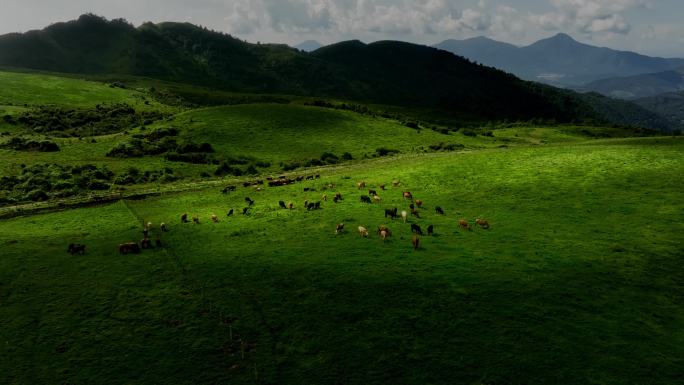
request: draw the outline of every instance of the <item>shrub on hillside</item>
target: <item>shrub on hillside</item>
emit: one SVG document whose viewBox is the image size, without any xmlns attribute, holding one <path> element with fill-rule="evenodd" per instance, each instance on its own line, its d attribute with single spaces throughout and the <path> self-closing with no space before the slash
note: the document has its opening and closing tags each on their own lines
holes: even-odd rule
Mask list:
<svg viewBox="0 0 684 385">
<path fill-rule="evenodd" d="M 395 149 L 390 149 L 382 147 L 381 148 L 377 148 L 375 152 L 375 156 L 380 157 L 389 156 L 394 155 L 400 153 L 400 151 Z"/>
<path fill-rule="evenodd" d="M 54 142 L 45 140 L 41 141 L 33 140 L 22 137 L 12 137 L 10 140 L 0 145 L 0 148 L 4 148 L 11 149 L 17 151 L 44 152 L 56 152 L 60 150 L 59 146 Z"/>
</svg>

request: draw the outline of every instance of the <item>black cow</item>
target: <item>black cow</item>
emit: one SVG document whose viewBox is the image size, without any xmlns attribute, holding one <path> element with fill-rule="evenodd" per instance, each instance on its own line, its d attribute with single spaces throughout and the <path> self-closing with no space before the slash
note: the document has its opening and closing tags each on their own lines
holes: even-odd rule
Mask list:
<svg viewBox="0 0 684 385">
<path fill-rule="evenodd" d="M 243 215 L 247 215 L 249 210 L 249 207 L 245 207 L 247 208 L 243 208 L 243 212 L 242 213 Z"/>
<path fill-rule="evenodd" d="M 437 206 L 435 209 L 436 213 L 442 215 L 444 215 L 444 211 L 441 207 Z"/>
<path fill-rule="evenodd" d="M 321 202 L 319 201 L 315 203 L 315 209 L 317 210 L 321 208 Z"/>
<path fill-rule="evenodd" d="M 73 255 L 77 253 L 83 255 L 85 252 L 86 245 L 76 244 L 72 244 L 74 243 L 70 244 L 69 245 L 67 251 L 68 252 L 72 255 Z"/>
<path fill-rule="evenodd" d="M 247 202 L 249 206 L 251 206 L 255 203 L 254 202 L 251 198 L 247 197 L 245 198 L 245 202 Z"/>
<path fill-rule="evenodd" d="M 283 209 L 287 209 L 285 202 L 281 200 L 280 202 L 279 200 L 279 207 Z"/>
<path fill-rule="evenodd" d="M 377 194 L 378 193 L 374 190 L 370 189 L 368 190 L 369 196 L 376 196 Z"/>
<path fill-rule="evenodd" d="M 231 209 L 227 212 L 227 216 L 232 216 L 234 212 L 234 211 L 235 210 Z"/>
<path fill-rule="evenodd" d="M 422 230 L 420 226 L 416 224 L 411 224 L 411 231 L 414 233 L 421 235 L 423 235 L 423 234 Z"/>
<path fill-rule="evenodd" d="M 315 208 L 315 203 L 311 202 L 313 203 L 308 203 L 307 206 L 307 210 L 314 210 Z"/>
<path fill-rule="evenodd" d="M 361 202 L 364 203 L 371 203 L 371 201 L 370 197 L 366 196 L 361 196 L 360 199 Z"/>
<path fill-rule="evenodd" d="M 429 236 L 434 234 L 434 227 L 433 225 L 429 225 L 427 229 L 427 233 Z"/>
<path fill-rule="evenodd" d="M 397 216 L 397 209 L 396 207 L 392 209 L 385 209 L 385 218 L 390 217 L 391 219 L 395 219 Z"/>
</svg>

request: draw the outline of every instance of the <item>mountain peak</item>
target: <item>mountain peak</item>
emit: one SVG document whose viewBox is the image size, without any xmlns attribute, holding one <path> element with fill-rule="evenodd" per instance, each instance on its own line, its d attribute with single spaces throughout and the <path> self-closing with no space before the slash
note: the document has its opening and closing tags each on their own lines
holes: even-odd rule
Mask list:
<svg viewBox="0 0 684 385">
<path fill-rule="evenodd" d="M 562 41 L 572 42 L 576 42 L 576 40 L 569 35 L 561 32 L 550 38 L 551 40 Z"/>
<path fill-rule="evenodd" d="M 308 40 L 294 46 L 293 48 L 295 48 L 303 51 L 310 52 L 314 51 L 322 47 L 323 45 L 317 41 L 313 40 Z"/>
</svg>

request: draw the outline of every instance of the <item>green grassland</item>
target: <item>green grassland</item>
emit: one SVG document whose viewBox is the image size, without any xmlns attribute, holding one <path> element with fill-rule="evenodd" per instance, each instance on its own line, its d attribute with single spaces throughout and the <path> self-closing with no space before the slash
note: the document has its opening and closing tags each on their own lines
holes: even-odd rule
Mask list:
<svg viewBox="0 0 684 385">
<path fill-rule="evenodd" d="M 684 253 L 683 140 L 674 138 L 600 139 L 559 145 L 472 149 L 466 152 L 415 155 L 358 162 L 322 172 L 321 179 L 281 188 L 244 189 L 225 195 L 211 189 L 0 221 L 0 383 L 147 384 L 155 383 L 396 384 L 458 383 L 475 384 L 672 384 L 680 382 L 684 363 L 684 285 L 681 258 Z M 400 195 L 406 189 L 425 202 L 420 218 L 409 222 L 435 226 L 436 236 L 423 238 L 420 251 L 411 250 L 409 224 L 383 218 L 383 208 L 408 206 Z M 127 256 L 117 254 L 118 243 L 139 239 L 142 222 L 169 223 L 171 232 L 161 235 L 166 248 Z M 403 185 L 380 192 L 381 204 L 361 204 L 355 182 L 364 180 L 373 188 L 396 179 Z M 209 129 L 221 123 L 212 110 L 197 111 L 191 132 L 220 138 Z M 232 137 L 247 137 L 258 107 L 246 106 L 229 115 L 245 132 Z M 340 191 L 345 199 L 341 203 L 324 202 L 321 211 L 305 211 L 302 204 Z M 458 230 L 458 219 L 488 218 L 492 229 Z M 68 256 L 65 246 L 73 241 L 89 245 L 85 256 Z M 374 230 L 385 223 L 394 233 L 387 243 L 380 242 Z M 201 216 L 201 225 L 179 224 L 182 212 Z M 353 117 L 342 114 L 330 125 L 356 127 Z M 248 217 L 239 215 L 247 195 L 256 201 Z M 558 137 L 557 131 L 533 130 L 540 141 Z M 277 108 L 263 118 L 265 125 L 281 123 Z M 360 224 L 370 229 L 371 237 L 363 240 L 355 231 Z M 278 209 L 278 200 L 295 202 L 294 211 Z M 346 233 L 334 235 L 335 224 L 346 223 Z M 405 132 L 406 137 L 424 138 L 428 132 Z M 445 208 L 445 216 L 434 214 L 435 205 Z M 219 214 L 220 223 L 210 223 L 211 213 Z M 222 148 L 234 150 L 227 135 Z M 238 215 L 228 218 L 224 213 L 233 207 Z M 359 142 L 360 153 L 373 146 Z M 314 111 L 311 119 L 326 121 Z M 514 140 L 515 132 L 501 133 Z"/>
<path fill-rule="evenodd" d="M 5 109 L 7 105 L 12 106 L 54 105 L 74 107 L 92 107 L 98 104 L 109 103 L 126 103 L 141 109 L 167 108 L 139 91 L 112 87 L 103 83 L 66 77 L 49 75 L 41 73 L 25 73 L 0 71 L 0 108 Z"/>
</svg>

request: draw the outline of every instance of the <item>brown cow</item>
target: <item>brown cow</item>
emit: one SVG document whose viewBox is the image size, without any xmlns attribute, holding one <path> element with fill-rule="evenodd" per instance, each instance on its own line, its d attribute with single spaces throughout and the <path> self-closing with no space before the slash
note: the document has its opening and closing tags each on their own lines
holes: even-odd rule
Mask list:
<svg viewBox="0 0 684 385">
<path fill-rule="evenodd" d="M 414 251 L 419 249 L 420 243 L 420 239 L 418 235 L 414 235 L 411 240 L 412 242 L 413 247 Z"/>
<path fill-rule="evenodd" d="M 125 254 L 132 253 L 136 254 L 140 253 L 140 248 L 138 244 L 134 242 L 128 242 L 130 243 L 120 244 L 119 247 L 119 251 L 121 254 Z"/>
<path fill-rule="evenodd" d="M 459 227 L 462 229 L 470 231 L 471 229 L 470 225 L 467 220 L 463 219 L 460 219 L 459 222 Z"/>
<path fill-rule="evenodd" d="M 380 184 L 379 187 L 381 190 L 385 191 L 386 187 L 386 185 L 384 184 Z"/>
<path fill-rule="evenodd" d="M 366 183 L 363 181 L 359 181 L 361 182 L 357 182 L 357 188 L 360 189 L 364 188 L 366 187 Z"/>
<path fill-rule="evenodd" d="M 219 220 L 218 221 L 218 216 L 216 214 L 212 214 L 211 216 L 211 220 L 213 223 L 217 223 Z"/>
<path fill-rule="evenodd" d="M 338 225 L 337 223 L 335 234 L 339 234 L 343 232 L 344 230 L 344 223 L 339 223 Z"/>
<path fill-rule="evenodd" d="M 421 207 L 423 203 L 422 200 L 416 200 L 415 202 L 416 206 L 420 208 Z"/>
<path fill-rule="evenodd" d="M 395 179 L 392 183 L 393 187 L 399 187 L 400 183 L 400 181 Z"/>
<path fill-rule="evenodd" d="M 412 201 L 413 199 L 413 197 L 411 193 L 412 192 L 406 191 L 402 193 L 403 195 L 403 199 L 408 199 Z"/>
<path fill-rule="evenodd" d="M 480 219 L 476 219 L 476 224 L 480 226 L 481 228 L 486 230 L 490 228 L 490 225 L 487 220 Z"/>
<path fill-rule="evenodd" d="M 200 224 L 200 220 L 198 216 L 193 216 L 192 221 L 193 219 L 193 224 Z"/>
</svg>

